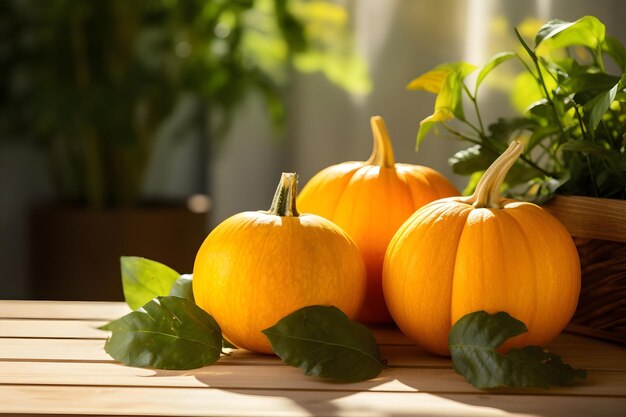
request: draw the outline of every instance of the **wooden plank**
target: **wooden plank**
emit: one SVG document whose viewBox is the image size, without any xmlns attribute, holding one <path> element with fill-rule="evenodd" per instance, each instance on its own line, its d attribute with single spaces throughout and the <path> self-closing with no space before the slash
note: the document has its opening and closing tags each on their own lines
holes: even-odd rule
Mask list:
<svg viewBox="0 0 626 417">
<path fill-rule="evenodd" d="M 106 321 L 120 317 L 130 312 L 129 306 L 122 302 L 67 301 L 32 301 L 10 300 L 2 300 L 0 303 L 0 318 L 41 319 L 66 319 L 71 320 L 75 319 L 88 320 Z"/>
<path fill-rule="evenodd" d="M 543 207 L 560 220 L 571 234 L 578 237 L 626 242 L 626 202 L 621 200 L 572 196 L 556 196 Z"/>
<path fill-rule="evenodd" d="M 97 329 L 101 325 L 105 324 L 109 320 L 98 320 L 100 321 L 77 319 L 73 320 L 63 319 L 30 319 L 6 318 L 0 320 L 0 337 L 56 338 L 69 338 L 106 339 L 110 333 Z M 398 345 L 412 345 L 414 344 L 395 327 L 375 327 L 371 329 L 379 344 Z"/>
<path fill-rule="evenodd" d="M 104 351 L 104 340 L 78 339 L 53 339 L 5 338 L 0 341 L 0 360 L 29 360 L 52 361 L 83 361 L 112 362 L 112 358 Z M 389 365 L 400 366 L 405 358 L 410 366 L 439 367 L 451 367 L 449 359 L 427 354 L 412 346 L 381 346 L 381 352 L 384 358 L 388 358 Z M 233 350 L 230 356 L 225 356 L 220 359 L 220 363 L 229 363 L 233 364 L 244 363 L 255 363 L 267 365 L 276 365 L 281 364 L 279 359 L 274 356 L 257 354 L 243 350 Z M 396 356 L 402 358 L 397 361 Z"/>
<path fill-rule="evenodd" d="M 107 320 L 81 320 L 51 319 L 47 320 L 39 319 L 0 319 L 0 337 L 19 338 L 69 338 L 106 339 L 110 333 L 96 329 L 101 325 L 107 322 Z M 605 349 L 616 350 L 615 344 L 570 333 L 563 333 L 547 347 L 551 349 L 560 349 L 564 347 L 569 349 L 578 347 L 588 349 Z M 387 326 L 383 327 L 379 326 L 370 328 L 380 345 L 398 345 L 413 346 L 413 343 L 396 328 Z M 626 347 L 616 346 L 622 349 L 626 354 Z"/>
<path fill-rule="evenodd" d="M 389 368 L 384 370 L 379 377 L 368 381 L 353 383 L 332 383 L 320 378 L 306 377 L 300 369 L 289 367 L 237 365 L 214 365 L 187 371 L 170 371 L 136 368 L 110 363 L 11 362 L 0 362 L 0 384 L 15 385 L 46 385 L 152 387 L 205 387 L 226 389 L 317 390 L 408 392 L 451 393 L 483 393 L 468 383 L 451 369 L 423 369 Z M 512 394 L 611 396 L 626 396 L 626 372 L 590 371 L 588 379 L 570 387 L 553 387 L 549 390 L 539 389 L 501 389 L 490 392 L 495 395 Z"/>
<path fill-rule="evenodd" d="M 624 398 L 597 397 L 559 397 L 524 395 L 515 396 L 505 395 L 434 394 L 419 392 L 354 392 L 350 391 L 250 390 L 243 389 L 229 390 L 205 388 L 150 388 L 30 386 L 8 385 L 0 387 L 0 413 L 83 414 L 117 415 L 248 416 L 288 417 L 329 416 L 355 417 L 359 416 L 485 416 L 551 416 L 586 417 L 591 416 L 622 417 L 624 410 Z"/>
<path fill-rule="evenodd" d="M 13 319 L 0 319 L 0 338 L 37 338 L 41 339 L 56 338 L 97 339 L 105 340 L 111 333 L 97 329 L 108 321 L 69 320 Z"/>
<path fill-rule="evenodd" d="M 72 339 L 30 339 L 6 338 L 0 340 L 0 360 L 8 360 L 79 361 L 113 361 L 104 350 L 104 340 Z M 626 349 L 622 347 L 588 339 L 589 345 L 579 344 L 570 345 L 563 344 L 550 349 L 554 352 L 562 356 L 564 360 L 574 366 L 586 369 L 607 370 L 626 370 Z M 428 354 L 414 346 L 392 345 L 381 345 L 381 352 L 382 358 L 388 360 L 388 366 L 417 367 L 451 367 L 450 359 Z M 260 355 L 242 350 L 234 350 L 231 354 L 220 359 L 220 363 L 239 364 L 250 364 L 255 363 L 267 365 L 278 364 L 278 358 L 267 355 Z"/>
</svg>

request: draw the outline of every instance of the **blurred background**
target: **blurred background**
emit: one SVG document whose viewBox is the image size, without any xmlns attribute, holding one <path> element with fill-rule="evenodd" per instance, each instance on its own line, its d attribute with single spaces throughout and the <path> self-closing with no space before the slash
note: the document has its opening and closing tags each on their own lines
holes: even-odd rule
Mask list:
<svg viewBox="0 0 626 417">
<path fill-rule="evenodd" d="M 510 0 L 326 0 L 141 0 L 130 2 L 119 0 L 0 0 L 0 283 L 0 298 L 86 299 L 93 300 L 122 299 L 118 257 L 123 254 L 143 256 L 166 263 L 182 273 L 191 272 L 195 251 L 212 226 L 240 211 L 268 208 L 281 171 L 298 171 L 301 187 L 323 167 L 349 160 L 366 160 L 371 150 L 370 116 L 378 114 L 386 119 L 397 161 L 432 166 L 463 188 L 468 179 L 452 174 L 446 159 L 466 145 L 431 132 L 416 153 L 415 142 L 419 121 L 433 112 L 434 96 L 405 89 L 410 80 L 444 62 L 464 60 L 481 66 L 495 53 L 513 48 L 513 28 L 557 18 L 572 21 L 590 13 L 606 23 L 608 32 L 624 42 L 626 2 L 619 0 L 539 0 L 522 2 Z M 481 89 L 481 111 L 488 121 L 515 112 L 506 97 L 507 73 L 516 70 L 513 62 L 497 70 L 503 75 Z"/>
</svg>

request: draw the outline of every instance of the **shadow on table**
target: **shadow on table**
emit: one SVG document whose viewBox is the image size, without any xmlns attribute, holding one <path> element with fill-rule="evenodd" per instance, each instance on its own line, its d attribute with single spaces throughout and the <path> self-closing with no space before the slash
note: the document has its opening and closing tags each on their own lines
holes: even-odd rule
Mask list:
<svg viewBox="0 0 626 417">
<path fill-rule="evenodd" d="M 422 416 L 456 416 L 460 415 L 499 416 L 506 414 L 537 414 L 543 417 L 562 417 L 575 410 L 579 415 L 582 408 L 589 409 L 591 416 L 600 404 L 586 401 L 581 397 L 554 398 L 548 390 L 539 389 L 493 390 L 476 391 L 458 375 L 452 375 L 468 387 L 459 392 L 433 392 L 433 388 L 416 382 L 414 378 L 403 377 L 401 372 L 392 373 L 393 367 L 383 371 L 379 378 L 357 383 L 342 383 L 314 377 L 305 377 L 302 370 L 281 364 L 278 358 L 239 350 L 230 361 L 221 361 L 212 366 L 185 372 L 155 370 L 155 376 L 191 375 L 205 387 L 248 397 L 252 396 L 258 399 L 259 415 L 266 411 L 270 413 L 283 400 L 289 400 L 286 404 L 296 406 L 289 409 L 297 415 L 330 416 L 373 415 L 395 417 Z M 432 358 L 415 346 L 408 349 L 415 349 L 415 357 L 427 357 L 432 364 Z M 551 402 L 549 407 L 543 407 L 536 396 L 542 396 Z M 280 368 L 282 372 L 272 372 L 272 368 Z M 240 368 L 242 372 L 234 372 L 233 368 Z M 429 372 L 428 366 L 424 366 L 424 372 Z M 240 367 L 249 367 L 245 371 Z"/>
<path fill-rule="evenodd" d="M 298 378 L 302 378 L 306 383 L 299 386 L 290 386 L 290 381 L 280 381 L 280 376 L 272 376 L 268 374 L 266 378 L 276 378 L 264 388 L 262 383 L 258 386 L 253 382 L 244 388 L 229 387 L 216 382 L 216 378 L 210 375 L 194 375 L 196 379 L 208 387 L 212 387 L 237 394 L 257 397 L 259 401 L 260 411 L 262 411 L 266 402 L 268 412 L 272 407 L 274 398 L 287 399 L 301 411 L 303 415 L 320 416 L 340 416 L 342 410 L 334 402 L 373 388 L 381 384 L 377 379 L 354 384 L 330 381 L 325 379 L 314 377 L 306 377 L 301 369 L 291 368 L 287 371 L 297 373 Z M 277 366 L 287 366 L 285 365 L 273 365 Z M 334 386 L 329 388 L 329 384 Z"/>
</svg>

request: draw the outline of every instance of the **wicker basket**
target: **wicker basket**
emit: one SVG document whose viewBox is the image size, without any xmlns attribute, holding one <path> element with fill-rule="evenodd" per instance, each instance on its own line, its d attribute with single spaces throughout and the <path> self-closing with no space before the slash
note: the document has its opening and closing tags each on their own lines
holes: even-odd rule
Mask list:
<svg viewBox="0 0 626 417">
<path fill-rule="evenodd" d="M 581 259 L 582 279 L 581 294 L 576 312 L 567 329 L 569 331 L 620 343 L 626 345 L 626 201 L 584 197 L 556 196 L 544 207 L 562 222 L 574 238 Z"/>
</svg>

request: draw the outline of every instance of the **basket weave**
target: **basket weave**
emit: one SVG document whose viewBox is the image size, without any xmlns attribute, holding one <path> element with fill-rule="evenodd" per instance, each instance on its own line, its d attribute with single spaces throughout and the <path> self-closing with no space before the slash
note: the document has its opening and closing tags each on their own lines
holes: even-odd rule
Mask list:
<svg viewBox="0 0 626 417">
<path fill-rule="evenodd" d="M 581 261 L 581 292 L 576 312 L 567 329 L 573 332 L 620 343 L 626 345 L 626 201 L 601 199 L 582 197 L 563 197 L 559 196 L 550 201 L 545 207 L 563 223 L 574 238 Z"/>
</svg>

